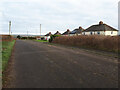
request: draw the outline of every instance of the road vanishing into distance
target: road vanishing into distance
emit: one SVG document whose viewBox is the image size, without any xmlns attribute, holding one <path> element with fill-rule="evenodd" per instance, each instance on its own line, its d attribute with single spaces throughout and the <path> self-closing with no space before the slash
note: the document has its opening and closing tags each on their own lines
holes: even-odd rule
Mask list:
<svg viewBox="0 0 120 90">
<path fill-rule="evenodd" d="M 15 77 L 15 79 L 10 83 L 12 83 L 14 88 L 117 88 L 118 86 L 118 64 L 117 59 L 104 56 L 93 53 L 88 52 L 80 49 L 66 47 L 64 46 L 47 44 L 45 43 L 27 40 L 17 40 L 14 49 L 13 56 L 12 56 L 14 60 L 14 73 L 12 73 L 13 77 Z"/>
</svg>

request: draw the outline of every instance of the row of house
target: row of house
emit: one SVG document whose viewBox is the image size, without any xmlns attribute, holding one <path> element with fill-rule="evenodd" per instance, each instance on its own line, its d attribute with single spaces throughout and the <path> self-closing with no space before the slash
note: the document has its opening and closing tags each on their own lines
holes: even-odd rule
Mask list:
<svg viewBox="0 0 120 90">
<path fill-rule="evenodd" d="M 117 36 L 118 34 L 118 30 L 106 24 L 105 24 L 101 21 L 100 20 L 99 24 L 93 25 L 89 27 L 86 29 L 84 29 L 81 27 L 78 28 L 73 30 L 74 31 L 69 31 L 71 30 L 67 29 L 67 31 L 66 31 L 62 34 L 58 31 L 53 35 L 57 35 L 69 36 L 80 35 L 103 35 L 108 36 L 106 35 L 113 36 Z M 44 36 L 47 38 L 52 35 L 50 31 L 49 33 Z"/>
</svg>

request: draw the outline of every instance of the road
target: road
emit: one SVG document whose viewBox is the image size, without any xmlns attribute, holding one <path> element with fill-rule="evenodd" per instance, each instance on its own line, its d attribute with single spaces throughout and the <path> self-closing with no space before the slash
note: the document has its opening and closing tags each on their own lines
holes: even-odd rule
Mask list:
<svg viewBox="0 0 120 90">
<path fill-rule="evenodd" d="M 61 46 L 51 45 L 33 41 L 29 41 L 17 40 L 16 42 L 14 54 L 14 72 L 13 76 L 15 77 L 15 80 L 13 80 L 14 86 L 14 88 L 117 88 L 118 86 L 118 66 L 117 59 L 113 59 L 103 56 L 95 54 L 89 52 L 74 48 L 69 48 Z"/>
</svg>

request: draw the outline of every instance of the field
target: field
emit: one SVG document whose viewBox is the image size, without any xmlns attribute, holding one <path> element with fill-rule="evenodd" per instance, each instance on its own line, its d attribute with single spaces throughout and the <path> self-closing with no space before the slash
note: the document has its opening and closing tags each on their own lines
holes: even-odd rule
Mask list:
<svg viewBox="0 0 120 90">
<path fill-rule="evenodd" d="M 119 43 L 120 37 L 118 36 L 110 37 L 112 36 L 60 36 L 62 37 L 58 37 L 54 39 L 52 43 L 62 44 L 63 45 L 74 46 L 82 48 L 96 49 L 101 50 L 113 52 L 120 52 L 120 48 L 118 47 L 120 43 L 120 41 Z"/>
</svg>

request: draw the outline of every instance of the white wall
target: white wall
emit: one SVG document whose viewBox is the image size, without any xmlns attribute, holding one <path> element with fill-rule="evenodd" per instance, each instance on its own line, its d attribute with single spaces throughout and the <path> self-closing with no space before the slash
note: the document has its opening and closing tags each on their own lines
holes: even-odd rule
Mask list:
<svg viewBox="0 0 120 90">
<path fill-rule="evenodd" d="M 93 30 L 92 35 L 105 35 L 104 31 L 94 31 Z M 91 30 L 90 32 L 83 32 L 82 33 L 83 36 L 84 34 L 85 33 L 85 35 L 91 35 Z M 100 34 L 97 33 L 100 32 Z"/>
<path fill-rule="evenodd" d="M 106 30 L 105 35 L 116 36 L 118 35 L 118 32 L 116 31 L 107 31 Z M 112 33 L 111 34 L 111 32 L 112 32 Z"/>
<path fill-rule="evenodd" d="M 49 40 L 50 38 L 50 36 L 45 36 L 45 38 L 44 36 L 45 40 Z"/>
<path fill-rule="evenodd" d="M 93 33 L 92 31 L 92 35 L 106 35 L 107 36 L 108 35 L 113 36 L 117 36 L 118 34 L 118 32 L 117 31 L 113 31 L 113 33 L 110 32 L 112 31 L 107 31 L 103 32 L 105 31 L 100 31 L 100 34 L 98 34 L 98 31 L 94 31 Z M 84 34 L 85 33 L 85 35 L 91 35 L 91 32 L 83 32 L 82 33 L 83 36 Z"/>
</svg>

